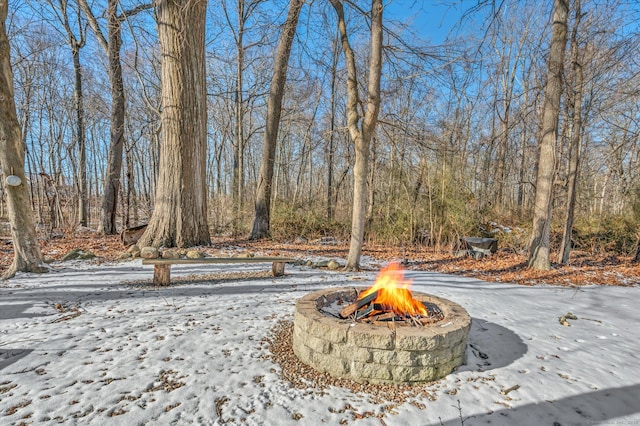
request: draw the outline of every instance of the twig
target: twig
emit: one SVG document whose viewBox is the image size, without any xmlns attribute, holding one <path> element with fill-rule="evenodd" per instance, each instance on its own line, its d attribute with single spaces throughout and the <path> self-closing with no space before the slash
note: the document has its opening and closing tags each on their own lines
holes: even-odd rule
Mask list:
<svg viewBox="0 0 640 426">
<path fill-rule="evenodd" d="M 511 387 L 500 391 L 500 392 L 502 395 L 506 395 L 512 391 L 516 390 L 520 388 L 520 386 L 516 384 L 517 385 L 515 385 Z"/>
<path fill-rule="evenodd" d="M 462 412 L 460 400 L 458 398 L 457 402 L 457 406 L 453 405 L 452 407 L 457 408 L 459 413 L 459 417 L 461 424 L 461 426 L 464 426 L 464 423 L 468 420 L 477 416 L 472 416 L 462 417 Z M 438 417 L 441 426 L 444 426 L 444 423 L 442 421 L 441 417 Z"/>
</svg>

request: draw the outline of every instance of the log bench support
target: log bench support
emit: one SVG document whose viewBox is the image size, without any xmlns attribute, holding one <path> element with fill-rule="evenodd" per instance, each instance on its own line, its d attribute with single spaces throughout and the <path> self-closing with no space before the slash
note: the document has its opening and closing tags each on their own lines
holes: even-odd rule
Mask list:
<svg viewBox="0 0 640 426">
<path fill-rule="evenodd" d="M 164 286 L 170 284 L 170 278 L 171 264 L 154 264 L 154 270 L 153 283 L 160 286 L 160 285 Z"/>
<path fill-rule="evenodd" d="M 170 284 L 171 266 L 175 264 L 221 264 L 244 263 L 272 263 L 272 272 L 274 277 L 283 276 L 285 269 L 285 264 L 296 262 L 296 259 L 279 257 L 248 257 L 246 258 L 214 258 L 192 259 L 144 259 L 142 262 L 143 265 L 154 265 L 154 271 L 153 284 L 160 286 L 166 286 Z"/>
</svg>

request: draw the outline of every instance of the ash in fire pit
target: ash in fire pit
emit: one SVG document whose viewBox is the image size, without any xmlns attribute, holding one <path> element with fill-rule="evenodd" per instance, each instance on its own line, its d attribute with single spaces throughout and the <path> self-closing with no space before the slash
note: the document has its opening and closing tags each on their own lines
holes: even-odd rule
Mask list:
<svg viewBox="0 0 640 426">
<path fill-rule="evenodd" d="M 412 294 L 409 289 L 410 281 L 404 281 L 404 273 L 396 264 L 392 264 L 379 275 L 374 286 L 363 291 L 352 289 L 334 289 L 318 291 L 301 298 L 296 304 L 294 324 L 293 347 L 296 356 L 304 363 L 331 375 L 369 383 L 420 383 L 435 380 L 448 374 L 465 361 L 466 345 L 471 319 L 461 306 L 445 299 L 425 294 Z"/>
</svg>

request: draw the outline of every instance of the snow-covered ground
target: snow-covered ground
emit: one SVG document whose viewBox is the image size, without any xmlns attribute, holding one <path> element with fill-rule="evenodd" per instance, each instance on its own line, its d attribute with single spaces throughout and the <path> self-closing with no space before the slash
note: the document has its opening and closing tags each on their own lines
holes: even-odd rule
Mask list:
<svg viewBox="0 0 640 426">
<path fill-rule="evenodd" d="M 426 387 L 429 397 L 415 397 L 395 407 L 343 388 L 298 389 L 283 380 L 263 341 L 277 321 L 292 318 L 295 301 L 309 291 L 331 287 L 371 285 L 376 273 L 342 273 L 289 265 L 285 277 L 274 278 L 238 277 L 232 280 L 193 281 L 159 289 L 130 282 L 151 279 L 152 268 L 137 261 L 112 264 L 64 263 L 45 275 L 23 274 L 0 284 L 0 424 L 46 424 L 139 425 L 195 424 L 306 425 L 324 424 L 393 425 L 611 425 L 640 425 L 640 287 L 530 287 L 492 283 L 442 274 L 409 271 L 414 290 L 448 298 L 464 306 L 474 319 L 469 339 L 467 364 L 445 378 Z M 269 264 L 173 267 L 172 276 L 219 273 L 231 271 L 256 272 L 271 268 Z M 576 315 L 568 327 L 560 324 L 558 318 L 570 312 Z M 362 416 L 366 412 L 386 415 L 381 418 Z"/>
</svg>

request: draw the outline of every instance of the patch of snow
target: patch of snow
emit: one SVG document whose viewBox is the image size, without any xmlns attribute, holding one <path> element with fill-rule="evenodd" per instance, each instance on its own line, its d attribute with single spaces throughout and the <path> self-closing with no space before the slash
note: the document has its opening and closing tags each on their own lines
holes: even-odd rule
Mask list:
<svg viewBox="0 0 640 426">
<path fill-rule="evenodd" d="M 460 425 L 463 418 L 470 425 L 640 424 L 640 364 L 638 360 L 640 311 L 634 301 L 640 300 L 640 287 L 588 287 L 520 286 L 436 273 L 409 271 L 406 277 L 413 279 L 413 290 L 451 299 L 465 308 L 473 318 L 467 350 L 467 363 L 448 376 L 425 387 L 426 395 L 396 406 L 372 400 L 365 394 L 334 387 L 324 390 L 295 388 L 279 376 L 280 367 L 271 360 L 263 340 L 279 320 L 292 319 L 296 300 L 314 290 L 337 287 L 370 286 L 376 272 L 344 273 L 288 265 L 285 277 L 183 282 L 163 289 L 127 283 L 151 279 L 153 268 L 136 261 L 99 265 L 77 261 L 43 275 L 21 273 L 14 279 L 0 283 L 0 415 L 4 424 L 31 423 L 77 423 L 93 425 L 147 424 L 234 424 L 269 425 L 336 424 L 379 425 L 379 418 L 357 418 L 366 412 L 383 413 L 386 425 Z M 260 272 L 266 265 L 248 264 L 244 265 L 189 265 L 172 267 L 172 277 L 231 272 Z M 565 328 L 557 320 L 569 310 L 578 317 Z"/>
</svg>

